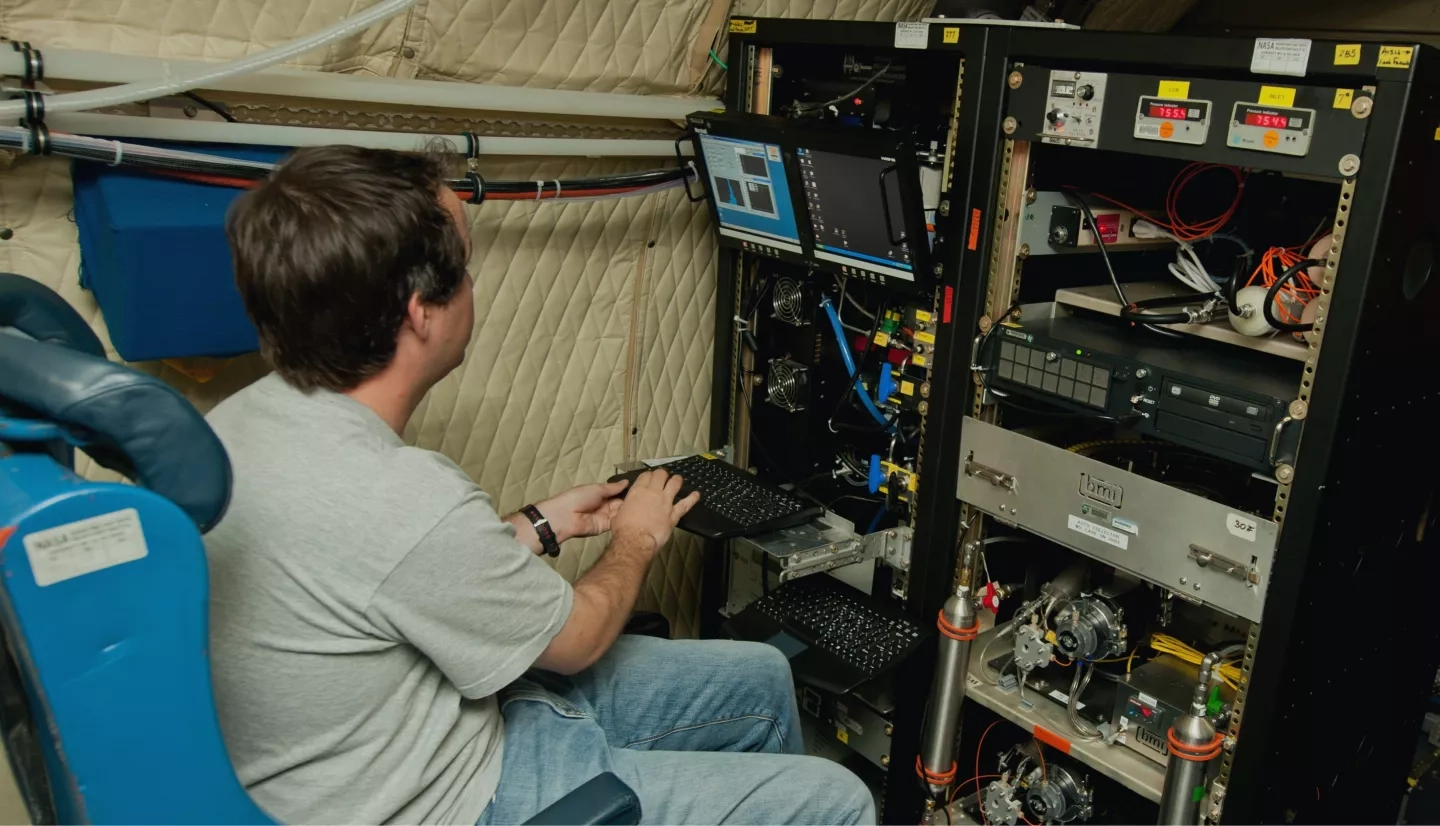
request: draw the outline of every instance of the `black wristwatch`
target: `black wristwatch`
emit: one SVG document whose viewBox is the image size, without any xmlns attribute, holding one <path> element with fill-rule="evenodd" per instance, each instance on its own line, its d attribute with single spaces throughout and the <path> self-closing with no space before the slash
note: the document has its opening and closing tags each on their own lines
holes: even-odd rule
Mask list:
<svg viewBox="0 0 1440 826">
<path fill-rule="evenodd" d="M 551 557 L 558 557 L 560 553 L 560 545 L 556 534 L 548 519 L 533 505 L 527 505 L 521 508 L 521 513 L 529 520 L 538 535 L 543 553 Z"/>
</svg>

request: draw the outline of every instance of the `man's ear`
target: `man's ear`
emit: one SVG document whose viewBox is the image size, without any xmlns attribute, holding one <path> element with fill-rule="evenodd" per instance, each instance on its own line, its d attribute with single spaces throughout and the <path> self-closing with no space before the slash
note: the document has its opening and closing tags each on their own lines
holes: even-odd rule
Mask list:
<svg viewBox="0 0 1440 826">
<path fill-rule="evenodd" d="M 422 341 L 428 340 L 431 330 L 431 308 L 423 302 L 418 291 L 412 294 L 406 308 L 405 326 L 409 327 L 414 334 Z"/>
</svg>

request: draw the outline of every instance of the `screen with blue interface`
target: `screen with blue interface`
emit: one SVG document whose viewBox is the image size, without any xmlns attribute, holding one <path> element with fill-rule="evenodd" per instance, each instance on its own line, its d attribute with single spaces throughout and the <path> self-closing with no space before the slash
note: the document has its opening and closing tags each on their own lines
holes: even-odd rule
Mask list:
<svg viewBox="0 0 1440 826">
<path fill-rule="evenodd" d="M 779 147 L 773 144 L 703 134 L 699 136 L 710 183 L 710 190 L 716 204 L 721 235 L 754 244 L 800 254 L 799 233 Z"/>
</svg>

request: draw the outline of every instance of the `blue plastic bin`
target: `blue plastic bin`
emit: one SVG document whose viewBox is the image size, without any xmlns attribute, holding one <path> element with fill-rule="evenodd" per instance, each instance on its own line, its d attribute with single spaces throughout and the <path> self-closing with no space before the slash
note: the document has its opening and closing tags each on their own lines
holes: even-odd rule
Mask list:
<svg viewBox="0 0 1440 826">
<path fill-rule="evenodd" d="M 117 353 L 131 361 L 198 356 L 229 356 L 257 350 L 257 335 L 246 314 L 236 288 L 224 228 L 225 213 L 240 191 L 78 160 L 72 166 L 75 210 L 81 255 L 81 284 L 95 294 Z M 175 148 L 252 160 L 277 161 L 287 149 L 184 145 Z"/>
</svg>

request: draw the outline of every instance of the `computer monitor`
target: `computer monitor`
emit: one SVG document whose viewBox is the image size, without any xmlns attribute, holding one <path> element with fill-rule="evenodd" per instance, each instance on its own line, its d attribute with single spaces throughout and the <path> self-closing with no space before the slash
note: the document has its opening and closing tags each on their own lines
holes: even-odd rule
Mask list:
<svg viewBox="0 0 1440 826">
<path fill-rule="evenodd" d="M 904 144 L 866 153 L 819 148 L 803 138 L 795 151 L 813 243 L 812 257 L 819 265 L 843 275 L 857 275 L 871 281 L 920 283 L 921 254 L 929 245 L 923 226 L 923 207 L 911 203 L 918 198 L 918 170 L 913 158 L 904 158 Z"/>
<path fill-rule="evenodd" d="M 697 135 L 721 239 L 750 251 L 779 258 L 803 255 L 800 233 L 786 172 L 781 147 L 776 143 L 706 132 Z"/>
</svg>

